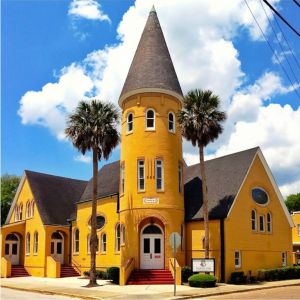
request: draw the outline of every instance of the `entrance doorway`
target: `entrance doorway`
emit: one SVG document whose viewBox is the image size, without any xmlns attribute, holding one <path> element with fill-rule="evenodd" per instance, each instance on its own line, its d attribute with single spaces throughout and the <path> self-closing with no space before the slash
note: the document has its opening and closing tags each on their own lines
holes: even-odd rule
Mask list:
<svg viewBox="0 0 300 300">
<path fill-rule="evenodd" d="M 64 262 L 64 239 L 62 234 L 58 232 L 54 232 L 51 237 L 51 255 L 55 260 L 60 262 L 62 265 Z"/>
<path fill-rule="evenodd" d="M 19 260 L 20 242 L 19 237 L 15 234 L 11 233 L 13 234 L 8 234 L 5 241 L 5 258 L 9 260 L 10 261 L 12 265 L 17 265 L 19 264 Z"/>
<path fill-rule="evenodd" d="M 140 269 L 164 269 L 164 237 L 162 229 L 157 225 L 151 224 L 146 226 L 141 230 L 140 249 L 141 249 L 140 256 Z"/>
</svg>

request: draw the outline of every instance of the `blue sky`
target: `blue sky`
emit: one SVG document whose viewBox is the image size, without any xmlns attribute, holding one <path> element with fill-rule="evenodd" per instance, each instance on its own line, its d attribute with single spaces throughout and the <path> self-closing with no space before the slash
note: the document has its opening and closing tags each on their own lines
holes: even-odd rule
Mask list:
<svg viewBox="0 0 300 300">
<path fill-rule="evenodd" d="M 108 99 L 116 103 L 150 8 L 155 4 L 177 73 L 184 92 L 192 88 L 210 88 L 221 96 L 223 106 L 229 116 L 224 133 L 217 142 L 209 146 L 207 152 L 209 158 L 226 154 L 255 146 L 260 146 L 284 194 L 300 191 L 300 136 L 296 129 L 300 127 L 300 116 L 299 99 L 261 36 L 244 2 L 239 0 L 232 1 L 226 5 L 223 1 L 188 0 L 184 6 L 179 0 L 169 1 L 148 0 L 125 1 L 68 0 L 60 1 L 27 1 L 3 0 L 2 4 L 2 98 L 2 156 L 1 173 L 20 174 L 26 169 L 75 178 L 87 179 L 91 177 L 92 169 L 89 157 L 83 158 L 61 134 L 66 116 L 76 105 L 79 100 L 90 97 Z M 277 9 L 300 31 L 299 8 L 291 1 L 271 1 Z M 281 58 L 281 52 L 258 0 L 248 2 L 273 46 Z M 281 26 L 299 62 L 300 39 L 278 19 Z M 185 159 L 190 163 L 198 162 L 197 151 L 184 142 Z M 295 74 L 300 80 L 300 71 L 284 41 L 281 41 Z M 280 32 L 269 9 L 265 7 L 275 29 Z M 110 162 L 119 158 L 119 148 L 113 152 Z M 282 63 L 292 78 L 291 72 L 284 57 Z M 296 82 L 294 86 L 300 92 Z"/>
</svg>

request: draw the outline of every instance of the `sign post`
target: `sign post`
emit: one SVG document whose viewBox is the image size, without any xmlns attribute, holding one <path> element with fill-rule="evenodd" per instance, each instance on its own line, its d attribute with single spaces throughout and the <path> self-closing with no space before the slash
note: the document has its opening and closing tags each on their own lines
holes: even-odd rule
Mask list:
<svg viewBox="0 0 300 300">
<path fill-rule="evenodd" d="M 174 262 L 173 260 L 174 274 L 174 296 L 176 296 L 176 252 L 177 248 L 181 245 L 181 237 L 178 232 L 174 232 L 170 234 L 169 243 L 173 250 Z"/>
</svg>

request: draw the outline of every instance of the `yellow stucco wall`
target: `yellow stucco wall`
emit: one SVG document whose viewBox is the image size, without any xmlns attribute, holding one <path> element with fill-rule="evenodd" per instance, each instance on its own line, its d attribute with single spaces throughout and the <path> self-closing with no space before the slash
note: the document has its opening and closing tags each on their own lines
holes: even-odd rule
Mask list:
<svg viewBox="0 0 300 300">
<path fill-rule="evenodd" d="M 293 220 L 295 227 L 293 227 L 292 232 L 293 251 L 294 252 L 293 259 L 293 263 L 296 264 L 300 264 L 300 223 L 300 212 L 294 212 L 291 216 Z"/>
<path fill-rule="evenodd" d="M 287 252 L 287 265 L 291 265 L 292 240 L 291 227 L 283 210 L 265 169 L 259 157 L 257 155 L 243 185 L 234 203 L 227 219 L 225 219 L 225 252 L 226 280 L 229 280 L 231 272 L 238 271 L 244 271 L 246 275 L 250 270 L 252 275 L 257 275 L 257 270 L 278 267 L 282 267 L 282 252 Z M 257 222 L 259 215 L 266 215 L 269 211 L 272 216 L 272 233 L 253 231 L 251 228 L 251 209 L 257 210 Z M 266 191 L 269 197 L 269 203 L 265 206 L 258 205 L 252 199 L 251 192 L 254 187 L 261 187 Z M 234 250 L 240 250 L 242 259 L 241 268 L 235 270 L 234 259 Z"/>
<path fill-rule="evenodd" d="M 165 256 L 164 265 L 167 270 L 169 267 L 169 258 L 173 256 L 169 244 L 169 237 L 170 233 L 175 232 L 181 233 L 181 227 L 184 222 L 184 210 L 183 193 L 179 193 L 178 182 L 178 164 L 182 162 L 182 139 L 177 120 L 175 134 L 168 131 L 168 113 L 172 111 L 176 117 L 181 105 L 180 101 L 176 98 L 165 94 L 157 93 L 141 93 L 132 96 L 124 101 L 122 105 L 121 152 L 121 164 L 125 164 L 125 188 L 124 193 L 120 195 L 120 219 L 122 223 L 126 224 L 126 237 L 131 242 L 122 248 L 122 261 L 125 262 L 130 258 L 134 258 L 135 268 L 140 268 L 140 236 L 141 224 L 148 217 L 148 223 L 153 222 L 163 227 L 164 235 L 164 248 Z M 156 191 L 155 168 L 155 159 L 163 159 L 164 169 L 164 187 L 163 191 Z M 137 159 L 144 159 L 145 163 L 145 191 L 138 191 L 137 184 Z M 155 110 L 155 130 L 150 130 L 146 129 L 146 111 L 150 108 Z M 128 113 L 133 113 L 133 129 L 132 133 L 127 133 L 126 120 Z M 177 258 L 181 266 L 185 264 L 185 256 L 183 252 L 179 252 Z M 143 198 L 149 198 L 156 199 L 155 204 L 144 204 Z"/>
<path fill-rule="evenodd" d="M 97 215 L 103 215 L 105 218 L 105 225 L 99 230 L 97 230 L 97 234 L 99 241 L 99 250 L 96 256 L 96 265 L 97 269 L 105 269 L 112 266 L 120 266 L 120 252 L 115 251 L 115 228 L 119 220 L 119 215 L 117 212 L 117 196 L 100 199 L 97 202 Z M 72 243 L 74 243 L 74 232 L 77 227 L 79 230 L 79 253 L 72 253 L 72 264 L 80 268 L 82 273 L 90 269 L 90 255 L 87 247 L 88 243 L 87 238 L 90 233 L 89 221 L 91 216 L 91 201 L 88 202 L 77 204 L 77 218 L 72 225 L 73 232 L 72 233 Z M 107 238 L 106 253 L 101 252 L 101 235 L 106 232 Z"/>
</svg>

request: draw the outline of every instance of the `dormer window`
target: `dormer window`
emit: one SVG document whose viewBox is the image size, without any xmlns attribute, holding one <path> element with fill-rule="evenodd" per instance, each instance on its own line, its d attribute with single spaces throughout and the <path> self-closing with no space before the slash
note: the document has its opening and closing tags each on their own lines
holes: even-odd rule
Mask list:
<svg viewBox="0 0 300 300">
<path fill-rule="evenodd" d="M 154 130 L 155 128 L 155 111 L 152 109 L 148 109 L 146 113 L 146 129 L 149 130 Z"/>
<path fill-rule="evenodd" d="M 168 117 L 168 128 L 169 132 L 175 133 L 175 116 L 173 112 L 169 112 Z"/>
<path fill-rule="evenodd" d="M 129 133 L 133 131 L 133 114 L 131 113 L 130 112 L 127 116 L 127 133 Z"/>
</svg>

